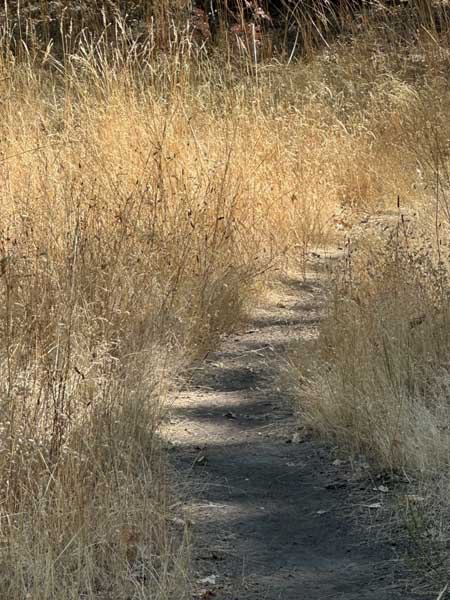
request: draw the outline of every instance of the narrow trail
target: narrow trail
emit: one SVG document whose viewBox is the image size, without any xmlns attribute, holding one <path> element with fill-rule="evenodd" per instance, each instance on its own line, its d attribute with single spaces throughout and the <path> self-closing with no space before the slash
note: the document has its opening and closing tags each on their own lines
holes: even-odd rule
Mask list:
<svg viewBox="0 0 450 600">
<path fill-rule="evenodd" d="M 357 477 L 350 467 L 337 462 L 330 449 L 308 437 L 302 430 L 294 411 L 277 386 L 276 365 L 294 339 L 309 340 L 315 337 L 325 299 L 320 273 L 314 273 L 304 281 L 301 277 L 282 278 L 265 302 L 255 309 L 246 331 L 226 338 L 220 349 L 208 358 L 194 374 L 191 385 L 175 399 L 168 434 L 172 443 L 174 465 L 187 487 L 185 512 L 193 524 L 194 569 L 198 583 L 197 598 L 224 600 L 392 600 L 404 597 L 394 575 L 395 557 L 392 548 L 355 521 L 359 506 L 369 505 L 379 499 L 371 483 Z M 318 267 L 323 267 L 325 260 L 318 259 Z"/>
</svg>

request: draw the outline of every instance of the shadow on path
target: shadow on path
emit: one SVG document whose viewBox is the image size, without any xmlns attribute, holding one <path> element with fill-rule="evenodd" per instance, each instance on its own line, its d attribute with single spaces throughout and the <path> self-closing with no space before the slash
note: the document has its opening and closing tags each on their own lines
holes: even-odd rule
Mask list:
<svg viewBox="0 0 450 600">
<path fill-rule="evenodd" d="M 354 478 L 348 467 L 335 465 L 330 450 L 305 436 L 292 409 L 276 387 L 275 364 L 284 348 L 296 338 L 313 339 L 323 306 L 324 294 L 318 278 L 306 281 L 292 277 L 283 280 L 267 302 L 256 310 L 247 332 L 229 337 L 223 347 L 192 373 L 190 385 L 175 400 L 168 434 L 173 445 L 173 464 L 187 484 L 187 513 L 193 522 L 194 564 L 198 580 L 211 575 L 216 577 L 215 584 L 201 584 L 198 597 L 226 600 L 392 600 L 405 597 L 395 582 L 396 563 L 392 548 L 373 537 L 368 542 L 364 530 L 355 524 L 355 498 L 362 495 L 367 499 L 367 484 Z"/>
</svg>

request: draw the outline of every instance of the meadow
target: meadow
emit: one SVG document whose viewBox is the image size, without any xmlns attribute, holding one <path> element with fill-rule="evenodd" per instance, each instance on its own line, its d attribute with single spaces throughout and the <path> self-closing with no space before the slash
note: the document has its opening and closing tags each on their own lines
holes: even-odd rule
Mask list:
<svg viewBox="0 0 450 600">
<path fill-rule="evenodd" d="M 59 20 L 61 34 L 52 38 L 55 22 L 44 12 L 2 14 L 0 66 L 0 433 L 0 570 L 1 598 L 189 598 L 189 536 L 173 519 L 177 500 L 159 433 L 169 398 L 187 367 L 217 345 L 222 335 L 239 328 L 267 278 L 288 264 L 305 271 L 312 249 L 345 243 L 345 256 L 330 278 L 330 308 L 307 360 L 293 352 L 290 379 L 304 422 L 320 436 L 337 441 L 345 451 L 369 457 L 375 469 L 407 475 L 421 504 L 405 508 L 421 520 L 419 552 L 426 552 L 433 573 L 445 560 L 449 507 L 448 501 L 450 349 L 448 298 L 449 249 L 450 63 L 449 29 L 445 4 L 427 1 L 397 5 L 380 3 L 358 13 L 343 2 L 325 14 L 320 3 L 310 12 L 287 10 L 283 27 L 276 32 L 222 31 L 219 41 L 196 40 L 181 8 L 168 3 L 130 24 L 117 7 L 110 13 L 84 12 L 83 22 Z M 376 214 L 394 223 L 381 235 L 371 231 L 353 240 L 353 226 Z"/>
</svg>

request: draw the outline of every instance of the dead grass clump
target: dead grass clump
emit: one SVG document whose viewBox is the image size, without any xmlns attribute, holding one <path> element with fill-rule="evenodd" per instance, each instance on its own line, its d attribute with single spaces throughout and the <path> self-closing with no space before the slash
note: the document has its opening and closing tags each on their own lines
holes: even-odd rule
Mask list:
<svg viewBox="0 0 450 600">
<path fill-rule="evenodd" d="M 345 261 L 335 274 L 334 287 L 328 313 L 320 329 L 312 360 L 303 361 L 299 374 L 302 417 L 305 423 L 325 438 L 331 438 L 351 454 L 365 456 L 380 470 L 409 480 L 408 494 L 400 498 L 399 513 L 413 541 L 415 558 L 420 557 L 421 565 L 434 580 L 439 582 L 448 564 L 448 469 L 450 462 L 450 437 L 447 425 L 450 417 L 449 393 L 450 319 L 449 311 L 448 260 L 439 258 L 448 246 L 448 238 L 437 247 L 430 232 L 417 235 L 418 223 L 414 224 L 415 235 L 400 220 L 389 240 L 372 237 L 348 247 Z M 294 359 L 295 370 L 299 368 L 298 359 Z"/>
<path fill-rule="evenodd" d="M 326 155 L 327 170 L 334 175 L 333 197 L 344 206 L 335 219 L 343 234 L 344 256 L 333 275 L 329 308 L 314 348 L 293 353 L 291 370 L 304 421 L 324 438 L 331 438 L 351 453 L 366 455 L 379 469 L 409 478 L 411 492 L 403 504 L 420 556 L 434 575 L 448 560 L 448 470 L 450 455 L 448 385 L 450 348 L 448 303 L 449 299 L 449 214 L 448 43 L 444 29 L 425 28 L 407 39 L 387 23 L 385 27 L 369 28 L 346 43 L 331 46 L 308 65 L 307 87 L 316 101 L 317 112 L 329 123 L 334 151 Z"/>
<path fill-rule="evenodd" d="M 341 191 L 341 203 L 369 213 L 375 209 L 381 213 L 381 229 L 387 234 L 378 239 L 362 231 L 353 246 L 351 239 L 343 271 L 337 274 L 331 312 L 322 328 L 318 364 L 308 377 L 311 383 L 305 404 L 306 417 L 320 432 L 331 434 L 358 452 L 364 451 L 384 468 L 436 473 L 442 470 L 448 455 L 447 435 L 441 425 L 446 409 L 438 381 L 445 379 L 445 366 L 448 355 L 447 273 L 448 185 L 448 129 L 446 116 L 449 99 L 442 86 L 447 77 L 448 48 L 443 40 L 428 38 L 416 39 L 405 54 L 406 43 L 393 40 L 379 31 L 376 38 L 366 34 L 335 56 L 319 63 L 319 71 L 315 71 L 317 89 L 321 90 L 326 79 L 330 83 L 320 96 L 334 114 L 342 114 L 341 163 L 335 162 L 337 189 Z M 414 211 L 413 227 L 406 223 Z M 386 46 L 382 55 L 379 48 L 382 39 Z M 396 214 L 396 198 L 401 207 Z"/>
<path fill-rule="evenodd" d="M 10 598 L 76 598 L 127 597 L 184 598 L 188 592 L 184 534 L 169 529 L 170 501 L 158 435 L 167 389 L 179 371 L 208 350 L 240 321 L 256 277 L 272 266 L 275 258 L 293 250 L 301 262 L 311 246 L 326 234 L 332 211 L 325 201 L 329 178 L 323 178 L 320 163 L 307 161 L 301 150 L 306 139 L 327 143 L 321 126 L 297 113 L 278 115 L 270 101 L 270 83 L 254 87 L 255 103 L 237 85 L 230 93 L 232 109 L 228 114 L 204 79 L 201 87 L 184 58 L 159 77 L 152 63 L 127 62 L 119 51 L 113 58 L 99 46 L 87 46 L 61 64 L 46 54 L 40 67 L 30 60 L 18 61 L 5 53 L 1 63 L 3 103 L 0 125 L 0 293 L 1 297 L 0 388 L 0 475 L 2 479 L 0 567 L 6 575 L 0 583 L 0 595 Z"/>
<path fill-rule="evenodd" d="M 367 454 L 382 468 L 426 474 L 439 471 L 448 458 L 449 440 L 445 429 L 441 425 L 448 409 L 441 387 L 446 378 L 445 364 L 450 348 L 447 334 L 448 316 L 447 306 L 448 292 L 443 284 L 443 272 L 429 261 L 428 252 L 413 252 L 400 240 L 391 240 L 387 247 L 378 240 L 349 253 L 344 269 L 337 275 L 332 305 L 322 328 L 319 346 L 319 364 L 311 370 L 311 381 L 303 404 L 307 420 L 325 434 L 331 434 L 355 452 Z"/>
<path fill-rule="evenodd" d="M 18 598 L 185 597 L 188 591 L 182 532 L 172 533 L 168 527 L 167 486 L 157 434 L 167 382 L 178 369 L 210 347 L 218 336 L 238 321 L 249 278 L 268 263 L 257 258 L 255 245 L 243 246 L 238 221 L 238 186 L 229 176 L 230 153 L 208 159 L 182 111 L 162 106 L 155 100 L 134 97 L 129 88 L 110 82 L 107 102 L 81 85 L 71 94 L 56 77 L 51 92 L 32 76 L 11 70 L 11 100 L 1 117 L 0 184 L 2 190 L 0 250 L 0 280 L 2 341 L 0 347 L 0 420 L 2 435 L 0 470 L 2 480 L 0 565 L 5 575 L 0 582 L 1 597 Z"/>
</svg>

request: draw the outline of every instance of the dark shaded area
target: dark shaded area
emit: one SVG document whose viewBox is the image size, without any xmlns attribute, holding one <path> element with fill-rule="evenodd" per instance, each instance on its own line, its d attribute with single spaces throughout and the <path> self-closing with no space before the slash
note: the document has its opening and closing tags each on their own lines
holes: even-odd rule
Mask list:
<svg viewBox="0 0 450 600">
<path fill-rule="evenodd" d="M 377 5 L 386 7 L 403 6 L 409 4 L 409 0 L 381 0 L 377 3 L 372 0 L 304 0 L 300 2 L 296 0 L 255 0 L 251 1 L 235 0 L 196 0 L 195 5 L 205 11 L 216 24 L 222 20 L 228 20 L 239 21 L 243 19 L 248 20 L 265 20 L 269 23 L 281 26 L 289 19 L 310 18 L 319 18 L 323 22 L 338 24 L 342 17 L 355 16 L 363 11 L 372 11 Z"/>
<path fill-rule="evenodd" d="M 261 383 L 261 379 L 264 377 L 264 373 L 248 367 L 230 367 L 221 369 L 212 369 L 202 373 L 202 372 L 193 373 L 191 381 L 191 385 L 195 385 L 206 389 L 227 392 L 246 390 L 254 388 Z"/>
<path fill-rule="evenodd" d="M 300 55 L 330 44 L 341 37 L 348 38 L 359 34 L 366 28 L 377 26 L 398 34 L 399 38 L 405 36 L 412 39 L 416 33 L 418 27 L 424 27 L 439 31 L 448 30 L 450 23 L 450 8 L 446 2 L 431 2 L 431 0 L 222 0 L 195 0 L 195 7 L 203 13 L 208 24 L 209 38 L 212 42 L 216 42 L 222 38 L 221 33 L 231 31 L 248 40 L 252 35 L 257 37 L 259 44 L 264 35 L 269 36 L 277 53 L 293 52 Z M 251 30 L 250 23 L 257 29 Z"/>
<path fill-rule="evenodd" d="M 204 512 L 198 521 L 196 539 L 200 541 L 198 552 L 200 557 L 206 557 L 216 550 L 226 566 L 225 571 L 234 578 L 233 591 L 239 599 L 329 600 L 337 598 L 385 600 L 404 597 L 396 579 L 393 549 L 372 539 L 365 541 L 360 533 L 355 534 L 348 503 L 349 493 L 358 491 L 367 495 L 368 487 L 361 491 L 359 482 L 335 481 L 337 471 L 329 466 L 328 456 L 308 440 L 300 445 L 286 443 L 282 438 L 276 442 L 246 443 L 207 445 L 207 466 L 195 468 L 204 472 L 195 476 L 204 483 L 198 489 L 197 500 L 205 503 L 239 505 L 239 513 L 231 509 L 230 514 L 210 516 Z M 197 452 L 195 447 L 185 449 L 184 469 L 189 469 Z M 236 535 L 232 550 L 220 551 L 229 533 Z M 244 563 L 248 584 L 238 579 Z M 198 569 L 209 569 L 204 558 L 198 558 Z M 241 422 L 239 427 L 241 435 L 248 425 Z M 214 531 L 212 546 L 205 542 Z"/>
<path fill-rule="evenodd" d="M 225 37 L 256 35 L 259 43 L 262 36 L 269 35 L 275 40 L 278 51 L 291 50 L 293 35 L 300 53 L 307 47 L 324 45 L 341 35 L 346 36 L 360 32 L 362 28 L 379 21 L 389 27 L 395 23 L 400 27 L 406 27 L 413 36 L 417 23 L 440 30 L 448 28 L 450 8 L 447 4 L 425 0 L 195 0 L 166 1 L 162 0 L 73 0 L 46 2 L 31 0 L 20 2 L 6 0 L 0 7 L 0 23 L 8 32 L 4 40 L 8 39 L 12 52 L 19 52 L 22 41 L 30 47 L 42 50 L 51 43 L 56 54 L 69 53 L 75 49 L 80 36 L 94 40 L 107 32 L 107 42 L 112 45 L 124 43 L 123 27 L 117 27 L 118 20 L 124 25 L 129 44 L 144 43 L 153 40 L 155 51 L 166 49 L 173 43 L 174 30 L 189 32 L 193 40 L 203 46 L 212 47 Z"/>
</svg>

